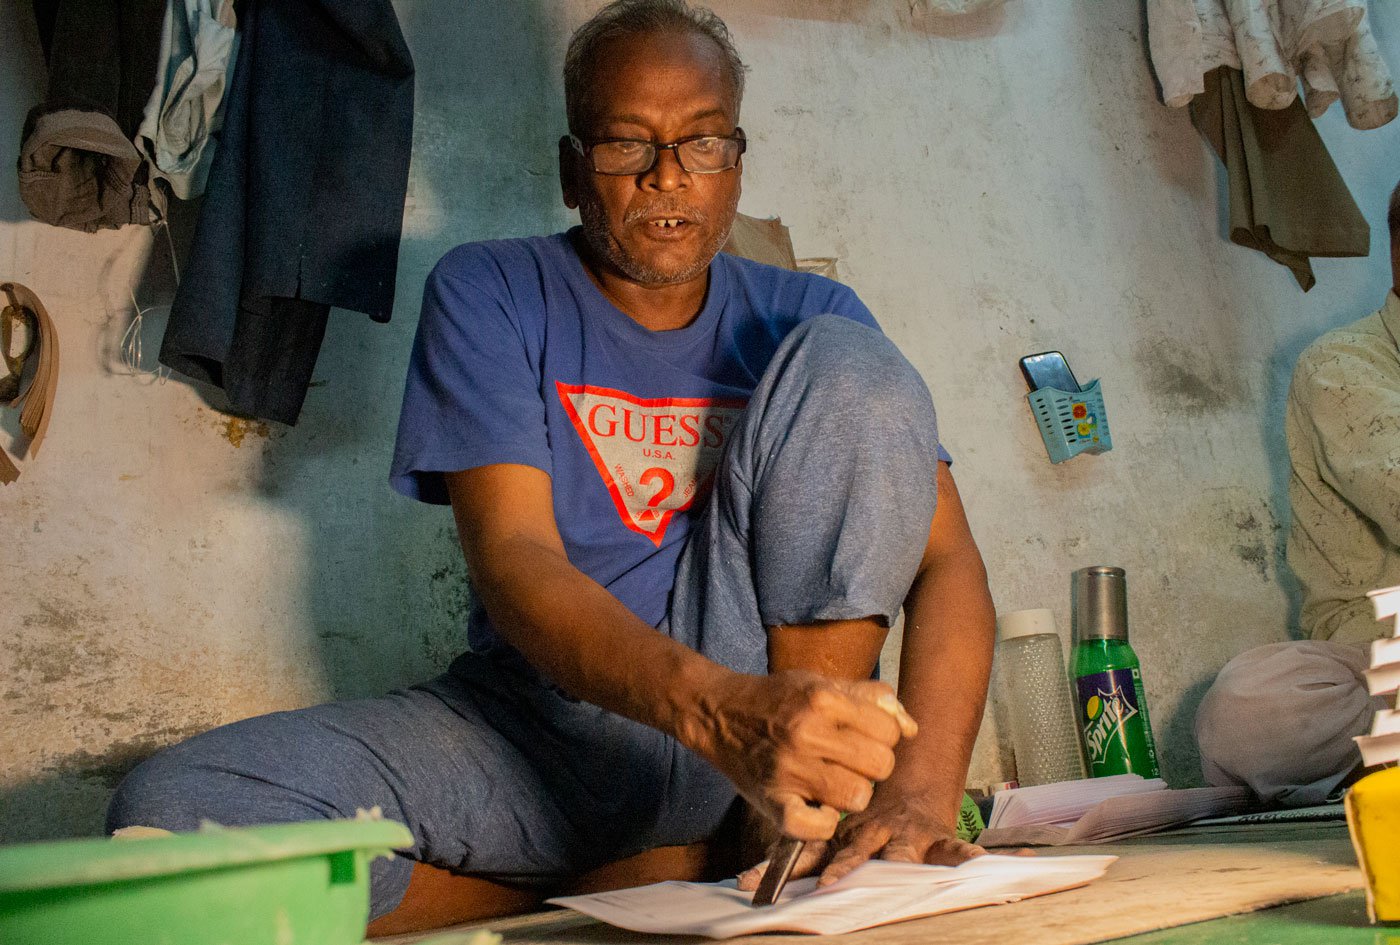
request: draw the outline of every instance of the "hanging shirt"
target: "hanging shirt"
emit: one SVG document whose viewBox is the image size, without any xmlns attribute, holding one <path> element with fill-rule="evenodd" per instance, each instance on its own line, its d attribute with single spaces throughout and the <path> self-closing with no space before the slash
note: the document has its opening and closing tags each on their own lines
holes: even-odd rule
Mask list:
<svg viewBox="0 0 1400 945">
<path fill-rule="evenodd" d="M 161 36 L 159 78 L 147 102 L 135 142 L 155 168 L 151 175 L 165 180 L 177 198 L 188 199 L 202 195 L 214 152 L 213 136 L 221 127 L 224 95 L 235 63 L 237 36 L 233 0 L 168 0 Z"/>
<path fill-rule="evenodd" d="M 425 502 L 448 502 L 443 473 L 500 463 L 529 465 L 550 474 L 556 522 L 570 562 L 602 585 L 643 620 L 654 625 L 665 616 L 678 558 L 731 429 L 785 334 L 805 319 L 830 312 L 876 328 L 872 315 L 848 287 L 821 277 L 768 266 L 720 253 L 711 264 L 705 305 L 690 325 L 671 331 L 651 332 L 611 304 L 588 276 L 571 240 L 582 238 L 577 229 L 565 235 L 462 245 L 445 256 L 429 277 L 410 365 L 391 476 L 394 489 Z M 468 636 L 473 650 L 489 649 L 496 640 L 480 607 L 473 607 Z"/>
<path fill-rule="evenodd" d="M 1354 643 L 1373 640 L 1386 630 L 1376 620 L 1366 592 L 1377 588 L 1400 585 L 1400 299 L 1392 292 L 1379 312 L 1321 337 L 1301 354 L 1290 386 L 1285 425 L 1292 469 L 1289 490 L 1292 517 L 1287 550 L 1288 563 L 1302 586 L 1301 628 L 1312 638 Z"/>
<path fill-rule="evenodd" d="M 1370 129 L 1382 126 L 1395 118 L 1400 107 L 1387 66 L 1379 51 L 1367 17 L 1360 16 L 1352 34 L 1336 38 L 1321 37 L 1301 50 L 1301 69 L 1306 105 L 1311 118 L 1320 117 L 1332 104 L 1340 99 L 1350 124 L 1359 129 Z"/>
<path fill-rule="evenodd" d="M 1169 107 L 1183 107 L 1205 89 L 1203 75 L 1225 65 L 1242 71 L 1248 102 L 1261 109 L 1282 109 L 1296 100 L 1301 78 L 1309 111 L 1314 119 L 1340 97 L 1352 126 L 1365 129 L 1377 127 L 1395 118 L 1398 103 L 1388 69 L 1380 55 L 1366 17 L 1366 0 L 1146 0 L 1152 63 L 1162 89 L 1162 99 Z"/>
</svg>

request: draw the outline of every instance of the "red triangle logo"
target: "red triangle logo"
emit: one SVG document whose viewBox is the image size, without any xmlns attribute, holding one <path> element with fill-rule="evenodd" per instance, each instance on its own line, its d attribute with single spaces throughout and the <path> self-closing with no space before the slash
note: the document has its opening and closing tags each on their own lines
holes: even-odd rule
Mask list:
<svg viewBox="0 0 1400 945">
<path fill-rule="evenodd" d="M 649 538 L 658 548 L 675 513 L 689 508 L 708 492 L 711 478 L 729 434 L 742 415 L 746 402 L 738 399 L 690 398 L 640 399 L 618 389 L 555 383 L 565 411 L 594 462 L 612 498 L 624 526 Z"/>
</svg>

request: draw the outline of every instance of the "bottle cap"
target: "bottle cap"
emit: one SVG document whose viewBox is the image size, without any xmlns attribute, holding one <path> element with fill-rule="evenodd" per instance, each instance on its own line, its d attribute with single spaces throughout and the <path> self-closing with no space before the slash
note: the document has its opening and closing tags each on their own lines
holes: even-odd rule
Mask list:
<svg viewBox="0 0 1400 945">
<path fill-rule="evenodd" d="M 1071 605 L 1073 638 L 1075 642 L 1099 639 L 1128 640 L 1128 626 L 1126 596 L 1126 575 L 1124 569 L 1107 566 L 1094 566 L 1073 571 L 1071 586 Z"/>
<path fill-rule="evenodd" d="M 1054 615 L 1051 610 L 1042 608 L 1021 610 L 997 615 L 998 640 L 1005 640 L 1037 634 L 1056 634 Z"/>
</svg>

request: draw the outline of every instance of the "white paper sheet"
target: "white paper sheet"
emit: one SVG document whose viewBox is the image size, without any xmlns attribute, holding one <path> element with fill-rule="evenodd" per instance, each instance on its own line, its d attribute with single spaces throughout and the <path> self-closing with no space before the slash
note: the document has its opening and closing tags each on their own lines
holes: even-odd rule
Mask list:
<svg viewBox="0 0 1400 945">
<path fill-rule="evenodd" d="M 867 862 L 836 884 L 816 891 L 814 878 L 790 881 L 777 904 L 753 907 L 752 892 L 739 892 L 733 880 L 714 884 L 669 882 L 591 895 L 555 898 L 550 901 L 619 927 L 645 933 L 700 935 L 717 939 L 764 932 L 787 931 L 821 934 L 839 934 L 888 923 L 981 906 L 1005 903 L 1085 885 L 1103 875 L 1116 856 L 1044 856 L 1030 857 L 985 855 L 954 868 L 878 861 Z"/>
</svg>

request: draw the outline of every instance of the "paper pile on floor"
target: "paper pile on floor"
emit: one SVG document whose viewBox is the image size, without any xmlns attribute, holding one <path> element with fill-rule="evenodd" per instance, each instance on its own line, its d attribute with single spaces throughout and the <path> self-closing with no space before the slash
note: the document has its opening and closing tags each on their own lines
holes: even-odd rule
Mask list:
<svg viewBox="0 0 1400 945">
<path fill-rule="evenodd" d="M 1367 882 L 1368 911 L 1372 920 L 1400 921 L 1400 768 L 1390 767 L 1365 777 L 1352 786 L 1345 799 L 1348 824 L 1360 865 Z M 1369 692 L 1374 696 L 1395 695 L 1400 684 L 1400 586 L 1370 592 L 1377 619 L 1394 618 L 1395 625 L 1392 637 L 1372 642 L 1371 668 L 1366 671 Z M 1377 711 L 1369 734 L 1355 738 L 1366 766 L 1391 765 L 1400 760 L 1400 711 L 1393 708 Z"/>
<path fill-rule="evenodd" d="M 1003 790 L 996 794 L 987 827 L 976 840 L 983 847 L 1009 847 L 1100 843 L 1154 833 L 1204 817 L 1236 814 L 1254 806 L 1253 792 L 1243 787 L 1217 787 L 1171 790 L 1161 778 L 1145 779 L 1134 773 Z"/>
<path fill-rule="evenodd" d="M 1400 684 L 1400 587 L 1371 591 L 1370 595 L 1378 620 L 1394 618 L 1396 625 L 1392 637 L 1374 641 L 1371 646 L 1371 668 L 1365 672 L 1370 695 L 1395 695 Z M 1400 710 L 1393 708 L 1379 711 L 1375 714 L 1370 735 L 1356 737 L 1365 766 L 1371 766 L 1400 761 Z"/>
<path fill-rule="evenodd" d="M 738 891 L 733 880 L 715 884 L 670 882 L 598 894 L 557 898 L 548 900 L 621 928 L 648 933 L 699 935 L 717 939 L 757 933 L 785 931 L 819 934 L 839 934 L 909 919 L 1034 897 L 1082 886 L 1102 876 L 1116 856 L 1029 857 L 985 855 L 954 868 L 882 861 L 869 861 L 837 883 L 817 891 L 815 877 L 790 882 L 774 906 L 753 907 L 752 892 Z"/>
</svg>

